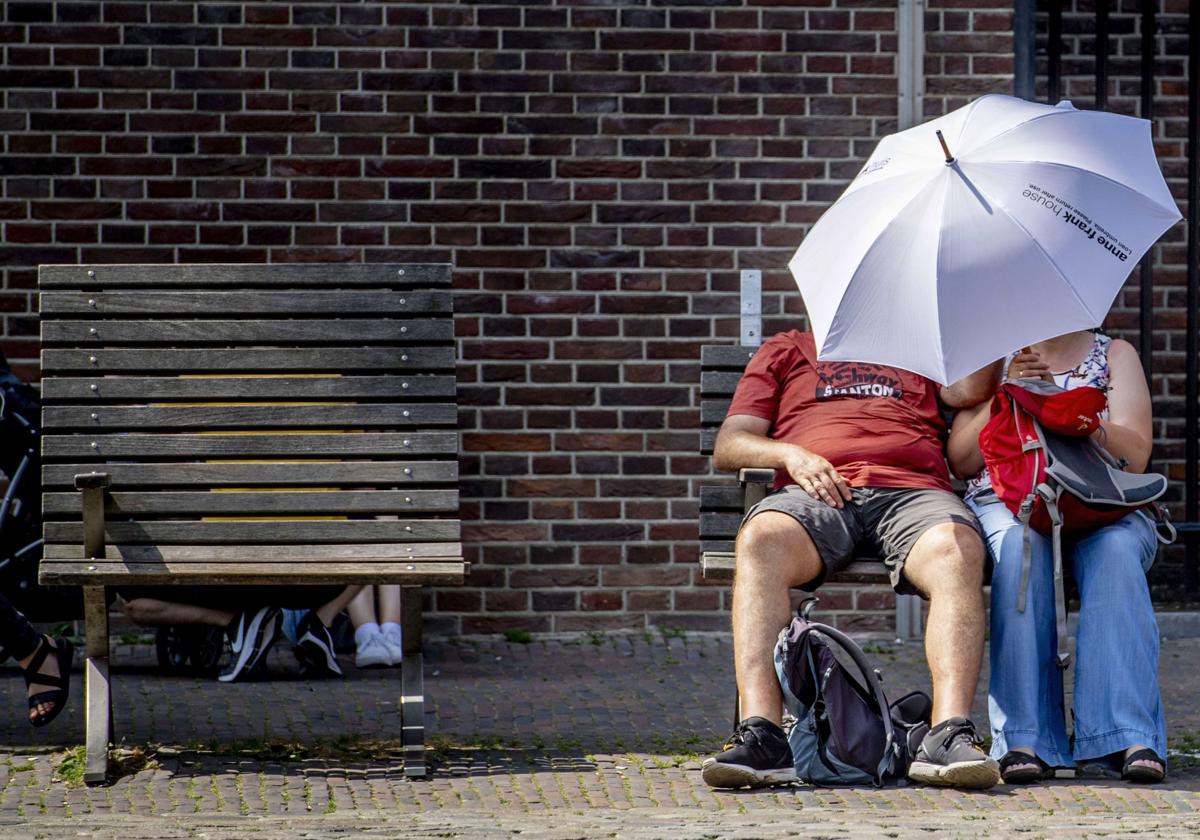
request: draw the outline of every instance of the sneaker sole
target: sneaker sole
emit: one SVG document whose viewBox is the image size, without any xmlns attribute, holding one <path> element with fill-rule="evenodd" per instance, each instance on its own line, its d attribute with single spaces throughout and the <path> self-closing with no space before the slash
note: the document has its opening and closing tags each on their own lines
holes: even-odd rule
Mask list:
<svg viewBox="0 0 1200 840">
<path fill-rule="evenodd" d="M 332 651 L 328 649 L 325 643 L 310 632 L 306 632 L 298 641 L 297 645 L 299 656 L 303 664 L 309 668 L 333 676 L 344 676 Z"/>
<path fill-rule="evenodd" d="M 278 637 L 281 630 L 280 613 L 278 609 L 270 609 L 259 612 L 255 615 L 246 629 L 243 639 L 243 643 L 233 667 L 229 672 L 219 675 L 217 679 L 222 682 L 233 682 L 254 670 Z"/>
<path fill-rule="evenodd" d="M 389 658 L 385 656 L 381 657 L 373 657 L 361 658 L 356 655 L 355 664 L 357 668 L 361 669 L 390 667 L 393 664 Z"/>
<path fill-rule="evenodd" d="M 976 789 L 986 789 L 995 786 L 1000 780 L 999 763 L 991 758 L 982 760 L 969 762 L 961 762 L 949 765 L 940 765 L 919 761 L 912 762 L 908 774 L 909 779 L 931 785 Z"/>
<path fill-rule="evenodd" d="M 707 758 L 702 765 L 702 779 L 708 786 L 716 788 L 765 787 L 793 783 L 799 779 L 793 767 L 778 768 L 771 770 L 760 770 L 750 767 L 719 762 L 714 758 Z"/>
</svg>

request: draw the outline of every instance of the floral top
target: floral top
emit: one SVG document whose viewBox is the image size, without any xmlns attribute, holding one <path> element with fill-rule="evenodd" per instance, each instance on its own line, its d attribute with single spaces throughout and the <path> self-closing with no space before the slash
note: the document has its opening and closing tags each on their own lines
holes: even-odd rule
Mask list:
<svg viewBox="0 0 1200 840">
<path fill-rule="evenodd" d="M 1095 332 L 1091 350 L 1082 362 L 1074 368 L 1064 372 L 1052 374 L 1056 384 L 1067 390 L 1090 385 L 1107 391 L 1110 379 L 1110 372 L 1108 354 L 1112 339 L 1103 333 Z M 991 481 L 986 467 L 968 481 L 965 497 L 969 499 L 982 493 L 991 491 Z M 1009 354 L 1004 361 L 1005 371 L 1015 354 Z M 1107 418 L 1108 412 L 1107 408 L 1101 412 L 1101 418 Z"/>
</svg>

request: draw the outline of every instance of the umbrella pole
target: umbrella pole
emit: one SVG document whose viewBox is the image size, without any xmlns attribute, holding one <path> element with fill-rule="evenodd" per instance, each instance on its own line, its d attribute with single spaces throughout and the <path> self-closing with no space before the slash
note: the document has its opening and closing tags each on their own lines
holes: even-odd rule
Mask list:
<svg viewBox="0 0 1200 840">
<path fill-rule="evenodd" d="M 945 161 L 947 165 L 954 163 L 955 159 L 951 154 L 947 144 L 940 130 L 936 130 L 935 133 L 945 155 Z"/>
</svg>

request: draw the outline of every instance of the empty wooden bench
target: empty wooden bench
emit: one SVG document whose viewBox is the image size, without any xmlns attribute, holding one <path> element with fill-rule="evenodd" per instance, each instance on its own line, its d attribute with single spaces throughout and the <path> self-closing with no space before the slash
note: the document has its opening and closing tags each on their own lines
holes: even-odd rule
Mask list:
<svg viewBox="0 0 1200 840">
<path fill-rule="evenodd" d="M 458 515 L 455 351 L 449 266 L 355 265 L 41 266 L 45 549 L 39 577 L 45 583 L 82 585 L 85 592 L 87 781 L 104 780 L 111 734 L 106 587 L 145 584 L 277 584 L 394 583 L 403 585 L 402 741 L 407 775 L 424 775 L 420 586 L 462 583 L 465 573 Z"/>
</svg>

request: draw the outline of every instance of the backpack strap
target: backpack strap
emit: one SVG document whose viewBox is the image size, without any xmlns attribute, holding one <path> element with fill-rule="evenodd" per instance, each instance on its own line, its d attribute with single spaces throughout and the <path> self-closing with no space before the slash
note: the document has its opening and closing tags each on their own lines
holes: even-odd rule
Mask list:
<svg viewBox="0 0 1200 840">
<path fill-rule="evenodd" d="M 1068 648 L 1068 636 L 1066 610 L 1065 586 L 1063 570 L 1062 535 L 1063 518 L 1058 504 L 1063 490 L 1062 484 L 1056 481 L 1054 487 L 1047 483 L 1040 484 L 1037 488 L 1037 492 L 1043 500 L 1052 524 L 1053 583 L 1054 587 L 1056 626 L 1056 662 L 1061 671 L 1065 671 L 1070 665 L 1071 655 Z M 1033 417 L 1033 426 L 1040 441 L 1045 441 L 1046 435 L 1039 422 Z"/>
</svg>

